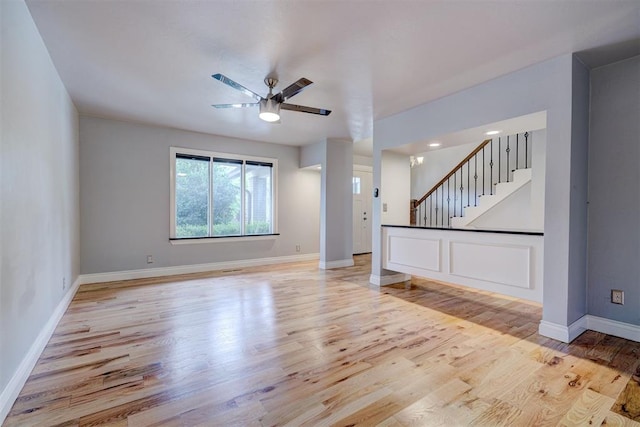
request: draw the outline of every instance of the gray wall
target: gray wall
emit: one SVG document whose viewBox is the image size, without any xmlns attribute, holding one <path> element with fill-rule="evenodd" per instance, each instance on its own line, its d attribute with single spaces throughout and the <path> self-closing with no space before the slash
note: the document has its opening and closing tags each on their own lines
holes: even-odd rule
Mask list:
<svg viewBox="0 0 640 427">
<path fill-rule="evenodd" d="M 353 144 L 349 141 L 329 139 L 323 145 L 325 149 L 321 175 L 322 184 L 321 197 L 321 210 L 324 214 L 321 219 L 320 228 L 321 249 L 320 260 L 321 268 L 325 267 L 332 268 L 332 263 L 342 266 L 347 262 L 352 262 L 353 246 L 353 192 L 352 188 L 353 166 Z"/>
<path fill-rule="evenodd" d="M 587 189 L 588 179 L 587 175 L 588 161 L 589 119 L 589 69 L 574 56 L 572 67 L 571 142 L 570 163 L 570 223 L 569 242 L 568 305 L 567 319 L 570 324 L 581 318 L 587 311 L 586 269 L 587 265 Z"/>
<path fill-rule="evenodd" d="M 574 62 L 572 55 L 564 55 L 498 78 L 396 115 L 374 122 L 374 187 L 381 187 L 381 150 L 429 139 L 439 135 L 540 111 L 547 111 L 547 137 L 545 195 L 544 292 L 543 321 L 567 327 L 577 315 L 584 314 L 585 301 L 571 300 L 570 296 L 576 293 L 574 287 L 578 282 L 570 277 L 570 271 L 577 271 L 585 261 L 571 255 L 579 253 L 581 240 L 579 234 L 585 235 L 587 228 L 571 227 L 572 216 L 581 215 L 578 208 L 580 197 L 572 201 L 572 191 L 584 192 L 585 185 L 578 180 L 583 176 L 579 172 L 572 176 L 572 145 L 582 140 L 572 137 L 573 82 Z M 381 254 L 380 243 L 381 206 L 380 199 L 374 199 L 373 221 L 374 239 L 373 244 L 372 275 L 382 274 L 380 259 Z"/>
<path fill-rule="evenodd" d="M 588 313 L 594 315 L 640 326 L 640 170 L 638 166 L 640 162 L 640 56 L 631 59 L 591 70 L 591 107 L 589 153 L 588 282 Z M 625 291 L 625 305 L 610 304 L 610 289 L 620 289 Z"/>
<path fill-rule="evenodd" d="M 133 270 L 152 267 L 165 267 L 314 253 L 319 251 L 320 178 L 318 172 L 299 170 L 299 148 L 216 136 L 160 127 L 82 116 L 80 120 L 80 189 L 81 211 L 81 270 L 82 274 Z M 170 163 L 169 150 L 171 146 L 278 158 L 278 212 L 280 236 L 269 240 L 204 243 L 172 246 L 169 240 L 169 167 Z M 154 255 L 154 265 L 146 264 L 146 255 Z M 296 252 L 296 244 L 301 244 L 301 252 Z"/>
<path fill-rule="evenodd" d="M 78 138 L 77 133 L 77 113 L 62 83 L 24 2 L 1 0 L 0 5 L 1 25 L 0 154 L 0 397 L 2 404 L 9 391 L 6 387 L 30 348 L 79 274 Z M 63 291 L 63 279 L 67 287 Z"/>
<path fill-rule="evenodd" d="M 322 214 L 320 220 L 320 268 L 332 268 L 347 265 L 347 261 L 352 262 L 353 244 L 353 223 L 352 212 L 353 206 L 352 181 L 354 165 L 353 146 L 351 141 L 332 139 L 328 139 L 317 143 L 300 148 L 300 167 L 308 167 L 314 165 L 321 165 L 321 194 L 320 207 Z"/>
</svg>

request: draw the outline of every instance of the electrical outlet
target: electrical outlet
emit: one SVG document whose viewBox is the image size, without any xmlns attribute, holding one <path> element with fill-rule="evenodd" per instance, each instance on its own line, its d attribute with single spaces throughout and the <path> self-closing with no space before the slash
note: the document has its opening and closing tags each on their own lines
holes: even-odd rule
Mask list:
<svg viewBox="0 0 640 427">
<path fill-rule="evenodd" d="M 387 212 L 388 208 L 387 207 L 387 203 L 383 203 L 383 204 L 382 208 L 383 207 L 382 211 L 383 209 L 383 212 Z"/>
<path fill-rule="evenodd" d="M 300 244 L 297 244 L 296 247 L 296 252 L 300 252 L 301 248 Z"/>
<path fill-rule="evenodd" d="M 152 264 L 154 262 L 153 257 L 152 255 L 148 255 L 147 258 L 147 264 Z"/>
<path fill-rule="evenodd" d="M 66 290 L 66 277 L 63 277 L 62 282 L 63 290 Z"/>
<path fill-rule="evenodd" d="M 624 292 L 625 291 L 612 289 L 611 292 L 611 302 L 615 304 L 618 304 L 623 305 L 624 303 Z"/>
</svg>

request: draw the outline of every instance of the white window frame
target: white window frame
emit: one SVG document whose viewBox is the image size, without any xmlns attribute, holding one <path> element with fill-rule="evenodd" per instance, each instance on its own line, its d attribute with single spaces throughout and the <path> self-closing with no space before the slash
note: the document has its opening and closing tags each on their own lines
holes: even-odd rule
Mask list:
<svg viewBox="0 0 640 427">
<path fill-rule="evenodd" d="M 177 147 L 170 147 L 170 242 L 175 245 L 184 244 L 222 242 L 256 240 L 264 240 L 273 239 L 279 234 L 278 229 L 278 159 L 245 155 L 218 152 Z M 238 236 L 194 237 L 176 238 L 176 199 L 175 195 L 176 187 L 175 183 L 176 175 L 176 158 L 177 154 L 200 156 L 212 158 L 220 158 L 243 161 L 241 185 L 242 187 L 242 217 L 241 228 L 244 232 L 244 226 L 245 214 L 244 209 L 245 161 L 252 161 L 272 164 L 272 232 L 268 234 L 250 235 L 243 234 Z M 211 193 L 208 197 L 212 197 Z"/>
</svg>

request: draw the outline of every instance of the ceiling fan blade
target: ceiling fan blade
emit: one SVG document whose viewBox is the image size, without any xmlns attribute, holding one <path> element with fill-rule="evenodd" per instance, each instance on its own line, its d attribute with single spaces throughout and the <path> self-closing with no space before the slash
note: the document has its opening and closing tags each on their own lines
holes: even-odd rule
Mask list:
<svg viewBox="0 0 640 427">
<path fill-rule="evenodd" d="M 254 107 L 259 106 L 259 103 L 237 103 L 233 104 L 218 104 L 212 105 L 212 107 L 219 108 L 237 108 L 250 107 Z"/>
<path fill-rule="evenodd" d="M 279 102 L 284 101 L 296 95 L 314 82 L 311 81 L 303 77 L 298 80 L 284 89 L 283 89 L 281 93 L 275 96 L 279 96 Z"/>
<path fill-rule="evenodd" d="M 331 113 L 331 110 L 322 109 L 318 108 L 304 106 L 285 103 L 280 104 L 280 109 L 286 110 L 302 112 L 327 116 Z"/>
<path fill-rule="evenodd" d="M 219 73 L 212 75 L 213 78 L 218 80 L 223 83 L 249 96 L 250 96 L 259 101 L 263 98 L 254 92 L 250 90 L 236 82 L 223 75 Z"/>
</svg>

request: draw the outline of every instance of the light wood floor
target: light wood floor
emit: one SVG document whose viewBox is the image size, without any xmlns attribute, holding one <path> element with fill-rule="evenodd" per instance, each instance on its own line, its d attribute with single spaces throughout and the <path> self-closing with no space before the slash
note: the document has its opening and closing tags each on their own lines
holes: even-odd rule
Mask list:
<svg viewBox="0 0 640 427">
<path fill-rule="evenodd" d="M 166 425 L 173 426 L 371 425 L 396 426 L 601 425 L 640 426 L 640 398 L 640 344 L 594 332 L 586 332 L 570 346 L 536 335 L 542 309 L 537 305 L 510 298 L 414 279 L 409 290 L 403 285 L 378 289 L 368 287 L 369 256 L 358 256 L 355 267 L 328 271 L 317 270 L 315 262 L 194 275 L 81 286 L 6 420 L 5 426 L 93 425 L 132 426 Z"/>
</svg>

